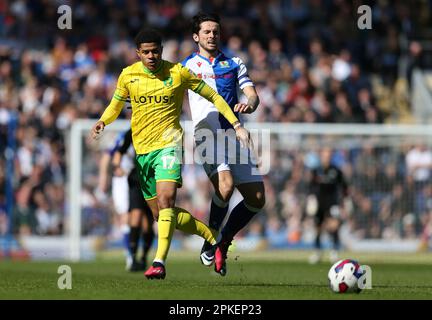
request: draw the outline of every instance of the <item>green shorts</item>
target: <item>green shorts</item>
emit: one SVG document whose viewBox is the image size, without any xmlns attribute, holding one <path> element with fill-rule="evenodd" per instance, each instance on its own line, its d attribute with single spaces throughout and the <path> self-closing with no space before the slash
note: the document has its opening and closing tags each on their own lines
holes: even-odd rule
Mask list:
<svg viewBox="0 0 432 320">
<path fill-rule="evenodd" d="M 146 154 L 136 155 L 136 161 L 141 187 L 143 195 L 146 200 L 150 200 L 157 197 L 156 188 L 156 183 L 162 181 L 169 181 L 176 182 L 180 188 L 182 184 L 181 169 L 181 160 L 178 149 L 175 147 L 169 147 L 167 148 L 159 149 Z"/>
</svg>

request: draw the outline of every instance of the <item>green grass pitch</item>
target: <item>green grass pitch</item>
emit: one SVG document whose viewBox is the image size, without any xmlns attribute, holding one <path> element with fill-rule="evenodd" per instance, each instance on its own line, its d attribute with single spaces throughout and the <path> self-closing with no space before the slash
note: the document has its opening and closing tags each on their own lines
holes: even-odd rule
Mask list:
<svg viewBox="0 0 432 320">
<path fill-rule="evenodd" d="M 265 300 L 296 299 L 347 299 L 351 300 L 366 299 L 432 299 L 432 253 L 400 254 L 379 253 L 375 254 L 343 253 L 340 257 L 357 259 L 360 263 L 369 265 L 372 269 L 372 290 L 364 290 L 359 294 L 335 294 L 330 291 L 327 284 L 327 272 L 331 265 L 328 259 L 317 265 L 309 265 L 306 260 L 310 252 L 300 251 L 232 252 L 228 261 L 228 274 L 225 278 L 214 273 L 213 269 L 200 264 L 196 253 L 175 251 L 170 253 L 167 268 L 167 278 L 163 280 L 147 280 L 142 273 L 129 273 L 125 271 L 121 254 L 110 255 L 105 253 L 95 261 L 79 263 L 55 262 L 30 262 L 0 261 L 0 299 L 150 299 L 154 300 L 201 299 L 227 300 L 232 299 L 261 299 Z M 68 264 L 72 269 L 72 290 L 60 290 L 57 286 L 58 279 L 61 275 L 57 273 L 58 266 Z"/>
</svg>

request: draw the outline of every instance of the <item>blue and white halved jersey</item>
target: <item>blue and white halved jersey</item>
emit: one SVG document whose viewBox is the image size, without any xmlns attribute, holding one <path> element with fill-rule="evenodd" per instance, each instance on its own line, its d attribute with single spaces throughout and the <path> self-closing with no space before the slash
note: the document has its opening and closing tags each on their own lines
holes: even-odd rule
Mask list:
<svg viewBox="0 0 432 320">
<path fill-rule="evenodd" d="M 212 60 L 202 56 L 195 52 L 186 58 L 182 63 L 186 67 L 195 73 L 197 77 L 203 80 L 225 99 L 232 110 L 238 102 L 237 89 L 242 89 L 248 86 L 254 85 L 248 75 L 246 66 L 240 58 L 236 57 L 229 58 L 221 52 Z M 207 124 L 215 131 L 217 129 L 227 129 L 232 127 L 226 119 L 221 115 L 213 104 L 204 98 L 192 91 L 188 90 L 189 101 L 192 118 L 195 128 L 205 119 Z"/>
<path fill-rule="evenodd" d="M 219 139 L 214 140 L 216 143 L 213 148 L 208 149 L 208 142 L 205 136 L 200 135 L 206 131 L 201 129 L 209 129 L 217 136 L 225 134 L 217 130 L 233 128 L 227 120 L 223 117 L 212 103 L 189 89 L 188 93 L 190 108 L 193 122 L 195 129 L 195 141 L 197 148 L 204 144 L 207 148 L 201 149 L 202 155 L 200 155 L 204 170 L 209 177 L 221 171 L 230 170 L 233 176 L 235 186 L 241 184 L 262 181 L 262 177 L 256 169 L 256 161 L 254 155 L 246 148 L 241 148 L 235 134 L 228 136 L 228 143 L 225 145 L 225 138 L 221 140 L 223 144 L 219 145 Z M 202 56 L 197 53 L 193 53 L 181 63 L 192 71 L 203 80 L 219 94 L 221 95 L 232 109 L 238 102 L 237 91 L 253 84 L 248 75 L 246 67 L 241 59 L 237 57 L 229 58 L 222 53 L 210 60 Z"/>
</svg>

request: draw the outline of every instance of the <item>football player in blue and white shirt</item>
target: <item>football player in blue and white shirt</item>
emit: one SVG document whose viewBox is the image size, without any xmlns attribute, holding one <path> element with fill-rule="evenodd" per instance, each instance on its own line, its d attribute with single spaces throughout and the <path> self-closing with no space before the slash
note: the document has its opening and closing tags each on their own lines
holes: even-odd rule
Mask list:
<svg viewBox="0 0 432 320">
<path fill-rule="evenodd" d="M 250 150 L 245 148 L 240 148 L 240 144 L 234 135 L 228 135 L 228 143 L 225 144 L 225 139 L 218 139 L 224 142 L 220 145 L 215 144 L 214 153 L 203 155 L 203 166 L 216 191 L 212 200 L 209 221 L 209 226 L 219 231 L 227 213 L 229 201 L 236 187 L 244 199 L 234 208 L 221 232 L 222 239 L 217 246 L 213 247 L 208 243 L 204 243 L 200 256 L 202 263 L 209 266 L 215 261 L 215 271 L 222 275 L 226 275 L 226 268 L 225 261 L 228 248 L 235 235 L 262 209 L 265 203 L 265 196 L 263 180 L 261 175 L 256 173 L 256 162 Z M 219 50 L 220 34 L 220 18 L 214 14 L 199 13 L 192 18 L 193 40 L 198 44 L 198 52 L 192 54 L 181 62 L 220 94 L 236 114 L 241 113 L 253 113 L 259 105 L 259 99 L 252 81 L 248 75 L 246 66 L 239 57 L 227 57 Z M 234 128 L 219 113 L 213 104 L 190 90 L 188 94 L 192 118 L 195 129 L 195 140 L 197 148 L 204 143 L 208 144 L 207 138 L 209 130 L 212 134 L 213 141 L 218 141 L 217 135 L 226 135 L 226 130 Z M 247 103 L 240 103 L 236 92 L 239 87 L 247 98 Z"/>
</svg>

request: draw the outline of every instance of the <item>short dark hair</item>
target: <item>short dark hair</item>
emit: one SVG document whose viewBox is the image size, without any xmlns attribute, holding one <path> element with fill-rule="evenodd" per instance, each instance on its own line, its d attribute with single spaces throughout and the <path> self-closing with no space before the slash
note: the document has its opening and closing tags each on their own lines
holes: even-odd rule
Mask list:
<svg viewBox="0 0 432 320">
<path fill-rule="evenodd" d="M 141 43 L 155 43 L 159 46 L 161 46 L 162 41 L 162 37 L 160 33 L 157 30 L 149 28 L 146 28 L 141 30 L 135 38 L 135 42 L 138 49 L 139 47 L 140 49 Z"/>
<path fill-rule="evenodd" d="M 207 21 L 212 21 L 218 23 L 220 26 L 220 18 L 216 13 L 212 13 L 198 12 L 192 19 L 192 32 L 198 34 L 199 32 L 201 23 Z"/>
</svg>

